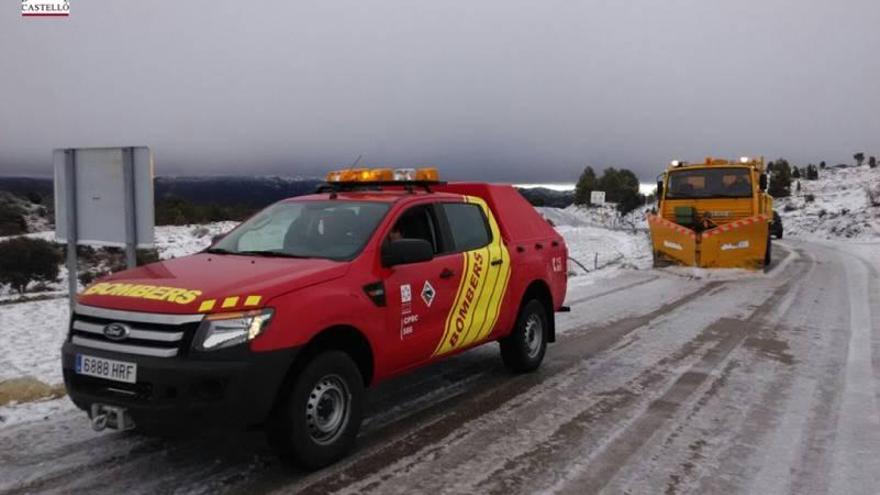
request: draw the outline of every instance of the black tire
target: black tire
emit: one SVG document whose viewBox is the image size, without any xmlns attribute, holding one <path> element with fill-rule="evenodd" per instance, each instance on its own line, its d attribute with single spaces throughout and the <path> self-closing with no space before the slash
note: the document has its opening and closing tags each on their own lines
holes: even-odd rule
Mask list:
<svg viewBox="0 0 880 495">
<path fill-rule="evenodd" d="M 346 353 L 339 351 L 327 351 L 315 356 L 298 372 L 289 385 L 282 390 L 277 407 L 267 425 L 267 438 L 270 444 L 285 461 L 310 470 L 316 470 L 336 462 L 347 454 L 353 446 L 362 420 L 364 397 L 364 385 L 362 375 L 354 362 Z"/>
<path fill-rule="evenodd" d="M 766 250 L 764 264 L 765 267 L 769 267 L 769 266 L 772 262 L 772 244 L 769 234 L 768 237 L 766 245 Z"/>
<path fill-rule="evenodd" d="M 540 366 L 546 351 L 549 324 L 544 305 L 536 299 L 528 300 L 521 308 L 513 332 L 506 337 L 500 340 L 501 356 L 504 363 L 510 370 L 519 373 L 532 372 Z"/>
</svg>

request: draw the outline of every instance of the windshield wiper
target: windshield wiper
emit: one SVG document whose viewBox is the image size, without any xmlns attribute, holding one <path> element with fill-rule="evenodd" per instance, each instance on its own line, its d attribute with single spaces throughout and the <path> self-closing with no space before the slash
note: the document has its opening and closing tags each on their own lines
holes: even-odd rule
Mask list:
<svg viewBox="0 0 880 495">
<path fill-rule="evenodd" d="M 233 254 L 256 256 L 273 257 L 298 258 L 310 258 L 310 257 L 292 254 L 287 253 L 279 251 L 263 251 L 256 250 L 252 251 L 238 251 Z"/>
<path fill-rule="evenodd" d="M 213 254 L 238 254 L 237 252 L 226 250 L 228 249 L 218 248 L 208 248 L 203 251 L 203 252 Z"/>
</svg>

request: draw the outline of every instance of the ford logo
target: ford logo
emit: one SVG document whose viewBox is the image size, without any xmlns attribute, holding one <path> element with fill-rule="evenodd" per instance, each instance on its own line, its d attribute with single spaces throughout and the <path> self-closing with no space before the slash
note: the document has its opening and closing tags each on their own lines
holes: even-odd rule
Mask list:
<svg viewBox="0 0 880 495">
<path fill-rule="evenodd" d="M 128 337 L 130 333 L 131 329 L 127 325 L 120 323 L 112 323 L 107 325 L 103 329 L 103 333 L 108 339 L 115 340 L 122 340 Z"/>
</svg>

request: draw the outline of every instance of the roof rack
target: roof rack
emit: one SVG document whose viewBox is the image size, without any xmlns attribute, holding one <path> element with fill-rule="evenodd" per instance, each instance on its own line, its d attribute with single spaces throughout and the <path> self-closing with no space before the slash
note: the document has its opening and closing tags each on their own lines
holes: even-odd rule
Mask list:
<svg viewBox="0 0 880 495">
<path fill-rule="evenodd" d="M 411 193 L 417 188 L 423 189 L 429 193 L 433 192 L 431 186 L 445 185 L 446 181 L 419 180 L 409 181 L 397 180 L 399 181 L 342 181 L 326 182 L 319 185 L 315 193 L 324 193 L 328 192 L 333 193 L 359 191 L 382 190 L 382 187 L 389 187 L 402 188 Z"/>
</svg>

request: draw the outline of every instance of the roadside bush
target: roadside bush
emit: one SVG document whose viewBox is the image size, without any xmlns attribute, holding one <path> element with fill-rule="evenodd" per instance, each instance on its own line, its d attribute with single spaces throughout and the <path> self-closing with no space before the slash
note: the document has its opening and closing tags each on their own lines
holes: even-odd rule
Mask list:
<svg viewBox="0 0 880 495">
<path fill-rule="evenodd" d="M 229 220 L 236 221 L 243 220 L 255 212 L 256 208 L 240 205 L 199 204 L 178 198 L 169 198 L 157 202 L 155 216 L 157 225 L 180 225 L 199 224 Z"/>
<path fill-rule="evenodd" d="M 0 242 L 0 283 L 9 285 L 20 294 L 24 293 L 31 282 L 55 282 L 58 277 L 61 258 L 60 250 L 53 244 L 41 239 L 33 239 L 25 237 L 17 237 Z"/>
<path fill-rule="evenodd" d="M 90 270 L 80 271 L 78 275 L 78 280 L 81 285 L 85 287 L 89 285 L 96 280 L 108 274 L 109 273 L 96 269 L 88 269 Z"/>
</svg>

